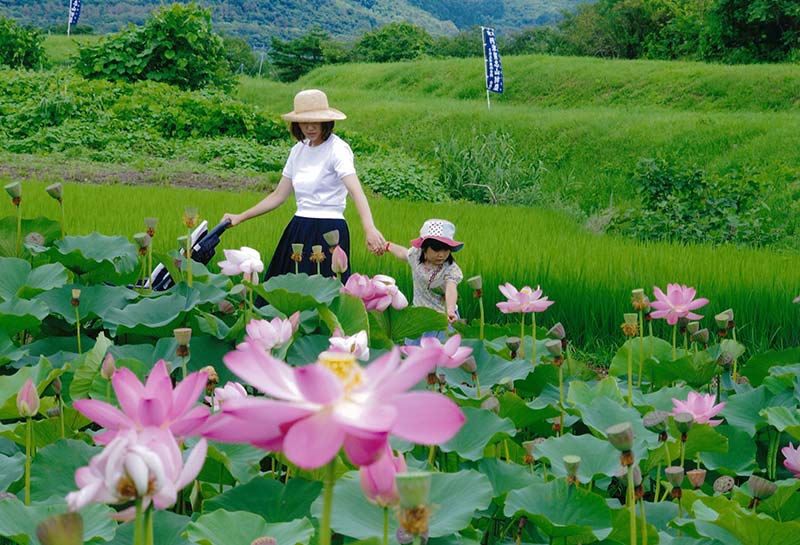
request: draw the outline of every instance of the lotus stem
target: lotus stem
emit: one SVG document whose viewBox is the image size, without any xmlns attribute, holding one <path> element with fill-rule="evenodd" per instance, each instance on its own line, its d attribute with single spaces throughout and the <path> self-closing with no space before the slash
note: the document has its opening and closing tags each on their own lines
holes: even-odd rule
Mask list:
<svg viewBox="0 0 800 545">
<path fill-rule="evenodd" d="M 30 491 L 31 487 L 30 482 L 31 465 L 33 442 L 32 421 L 32 417 L 26 417 L 26 447 L 25 470 L 25 486 L 24 501 L 26 506 L 30 506 Z"/>
<path fill-rule="evenodd" d="M 330 526 L 333 497 L 333 489 L 335 480 L 336 458 L 335 458 L 325 466 L 323 505 L 319 529 L 320 533 L 318 541 L 318 545 L 331 545 L 331 537 Z"/>
<path fill-rule="evenodd" d="M 145 545 L 154 545 L 154 515 L 154 509 L 151 503 L 145 512 L 144 520 L 145 530 Z"/>
<path fill-rule="evenodd" d="M 657 466 L 656 481 L 656 485 L 654 495 L 654 502 L 658 500 L 660 489 L 661 464 L 661 462 L 660 461 Z"/>
<path fill-rule="evenodd" d="M 536 313 L 532 311 L 532 364 L 535 365 L 536 363 L 537 348 L 536 343 Z"/>
<path fill-rule="evenodd" d="M 686 442 L 684 438 L 686 434 L 682 434 L 681 438 L 680 447 L 680 467 L 684 469 L 685 457 L 685 444 Z"/>
<path fill-rule="evenodd" d="M 558 369 L 559 371 L 559 404 L 560 414 L 558 436 L 560 437 L 563 432 L 564 420 L 564 395 L 563 372 L 563 365 L 559 365 Z"/>
<path fill-rule="evenodd" d="M 65 436 L 65 424 L 64 409 L 64 405 L 63 400 L 60 394 L 57 397 L 59 411 L 60 423 L 61 433 L 61 437 L 64 438 Z"/>
<path fill-rule="evenodd" d="M 652 320 L 648 322 L 649 344 L 649 353 L 648 357 L 651 358 L 653 357 L 654 349 L 654 341 L 652 325 Z M 652 384 L 651 387 L 652 389 Z"/>
<path fill-rule="evenodd" d="M 503 442 L 505 458 L 507 463 L 510 463 L 510 456 L 507 439 L 504 439 Z"/>
<path fill-rule="evenodd" d="M 677 358 L 676 352 L 677 332 L 677 323 L 673 325 L 672 346 L 672 359 L 674 362 Z"/>
<path fill-rule="evenodd" d="M 17 207 L 17 227 L 16 250 L 16 254 L 18 257 L 21 256 L 21 227 L 22 219 L 21 204 L 17 204 L 16 209 Z"/>
<path fill-rule="evenodd" d="M 768 468 L 768 475 L 770 480 L 774 481 L 776 477 L 777 459 L 777 454 L 780 443 L 781 432 L 776 429 L 774 434 L 771 426 L 769 432 L 769 439 Z"/>
<path fill-rule="evenodd" d="M 389 512 L 388 507 L 383 507 L 383 545 L 389 545 Z"/>
<path fill-rule="evenodd" d="M 482 296 L 478 298 L 479 306 L 479 314 L 480 318 L 479 327 L 479 340 L 483 341 L 485 337 L 484 336 L 484 332 L 485 314 L 483 300 Z"/>
<path fill-rule="evenodd" d="M 643 522 L 642 533 L 642 545 L 648 545 L 648 532 L 647 527 L 645 507 L 645 502 L 643 497 L 640 501 L 641 517 Z"/>
<path fill-rule="evenodd" d="M 193 283 L 192 270 L 192 240 L 192 234 L 191 229 L 189 229 L 186 244 L 187 275 L 187 282 L 189 287 L 192 287 Z"/>
<path fill-rule="evenodd" d="M 79 308 L 76 304 L 75 308 L 76 324 L 76 334 L 78 354 L 82 354 L 81 339 L 81 328 L 79 310 Z"/>
<path fill-rule="evenodd" d="M 66 237 L 65 231 L 65 213 L 64 208 L 63 199 L 59 199 L 60 210 L 61 214 L 61 236 L 62 240 Z"/>
<path fill-rule="evenodd" d="M 628 394 L 628 406 L 632 408 L 632 394 L 633 376 L 632 378 L 633 370 L 633 353 L 632 351 L 633 347 L 633 343 L 631 342 L 629 347 L 628 354 L 628 374 L 627 378 Z"/>
<path fill-rule="evenodd" d="M 641 309 L 639 312 L 639 336 L 640 340 L 639 353 L 639 366 L 637 380 L 637 387 L 641 388 L 643 368 L 644 354 L 644 339 L 643 324 L 644 326 L 643 317 L 643 312 Z"/>
<path fill-rule="evenodd" d="M 524 359 L 524 342 L 525 320 L 525 313 L 521 311 L 521 324 L 520 343 L 520 347 L 518 353 L 519 359 Z"/>
<path fill-rule="evenodd" d="M 187 375 L 187 368 L 186 357 L 181 355 L 182 380 L 185 380 Z"/>
<path fill-rule="evenodd" d="M 429 445 L 428 463 L 429 466 L 432 470 L 436 468 L 434 468 L 434 461 L 436 449 L 436 445 Z"/>
<path fill-rule="evenodd" d="M 636 544 L 636 514 L 635 505 L 636 503 L 635 498 L 633 464 L 627 466 L 627 481 L 628 485 L 627 494 L 628 504 L 630 512 L 630 544 Z"/>
<path fill-rule="evenodd" d="M 136 514 L 134 522 L 134 545 L 143 545 L 144 537 L 143 538 L 144 530 L 144 522 L 142 514 L 142 499 L 136 499 Z"/>
<path fill-rule="evenodd" d="M 732 374 L 732 379 L 734 386 L 737 382 L 737 369 L 738 357 L 734 357 L 733 361 Z M 735 326 L 732 330 L 732 339 L 735 343 L 737 341 L 736 336 L 736 331 Z"/>
<path fill-rule="evenodd" d="M 149 288 L 149 292 L 153 292 L 152 277 L 153 268 L 152 261 L 152 242 L 148 247 L 147 251 L 147 255 L 148 271 L 147 280 Z"/>
</svg>

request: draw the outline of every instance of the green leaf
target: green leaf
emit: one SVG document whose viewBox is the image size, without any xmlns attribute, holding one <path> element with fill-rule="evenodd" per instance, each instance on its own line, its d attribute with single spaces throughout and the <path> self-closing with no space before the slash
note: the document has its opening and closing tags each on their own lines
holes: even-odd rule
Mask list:
<svg viewBox="0 0 800 545">
<path fill-rule="evenodd" d="M 578 478 L 581 483 L 587 483 L 597 476 L 614 476 L 620 466 L 619 459 L 619 452 L 608 441 L 597 438 L 591 435 L 576 435 L 566 434 L 559 437 L 550 437 L 535 447 L 535 456 L 537 460 L 544 458 L 549 459 L 553 474 L 559 477 L 567 476 L 563 461 L 563 455 L 577 455 L 582 459 L 578 469 Z"/>
<path fill-rule="evenodd" d="M 221 463 L 236 480 L 241 484 L 246 483 L 256 477 L 260 472 L 259 462 L 265 456 L 265 452 L 262 450 L 247 444 L 221 443 L 213 441 L 209 441 L 208 448 L 208 457 Z M 209 479 L 213 482 L 216 479 Z"/>
<path fill-rule="evenodd" d="M 612 520 L 611 511 L 602 497 L 586 490 L 567 485 L 563 479 L 557 479 L 545 484 L 534 484 L 522 489 L 509 492 L 504 509 L 505 516 L 525 515 L 535 525 L 539 531 L 552 538 L 557 537 L 582 536 L 579 541 L 589 542 L 604 539 L 612 532 Z"/>
<path fill-rule="evenodd" d="M 36 453 L 31 466 L 31 497 L 33 501 L 43 501 L 53 496 L 63 497 L 70 492 L 77 490 L 75 482 L 75 472 L 79 467 L 86 466 L 94 455 L 100 453 L 102 448 L 90 446 L 83 441 L 68 439 L 61 439 L 56 442 L 43 448 Z"/>
<path fill-rule="evenodd" d="M 220 509 L 204 515 L 189 523 L 187 529 L 187 536 L 190 541 L 202 545 L 250 545 L 255 538 L 266 536 L 274 537 L 278 543 L 287 545 L 308 544 L 314 534 L 314 528 L 309 520 L 305 518 L 289 522 L 269 524 L 256 514 L 241 511 L 231 512 Z"/>
<path fill-rule="evenodd" d="M 70 396 L 72 400 L 76 400 L 86 398 L 92 387 L 93 382 L 100 371 L 103 360 L 107 352 L 113 343 L 101 332 L 98 336 L 94 346 L 90 351 L 82 355 L 79 359 L 74 362 L 76 369 L 71 383 L 69 389 Z"/>
<path fill-rule="evenodd" d="M 133 280 L 137 272 L 139 261 L 136 247 L 126 238 L 121 236 L 107 236 L 95 233 L 83 236 L 68 236 L 61 240 L 54 241 L 53 246 L 47 253 L 51 260 L 59 262 L 67 268 L 88 280 L 96 283 L 109 282 L 123 284 Z"/>
<path fill-rule="evenodd" d="M 16 345 L 4 332 L 0 331 L 0 366 L 4 365 L 7 363 L 17 361 L 28 354 L 28 346 L 18 347 Z"/>
<path fill-rule="evenodd" d="M 760 411 L 759 415 L 765 417 L 770 425 L 774 427 L 779 431 L 784 431 L 796 439 L 800 439 L 800 418 L 798 418 L 798 412 L 796 408 L 784 407 L 769 407 Z"/>
<path fill-rule="evenodd" d="M 0 420 L 9 419 L 15 419 L 19 418 L 16 402 L 17 394 L 27 379 L 31 379 L 33 383 L 37 386 L 37 391 L 40 397 L 43 395 L 44 391 L 51 382 L 57 377 L 64 373 L 64 369 L 53 369 L 49 361 L 41 356 L 39 362 L 34 366 L 28 366 L 20 369 L 12 375 L 3 376 L 0 382 Z"/>
<path fill-rule="evenodd" d="M 161 510 L 155 510 L 153 513 L 153 527 L 154 525 L 153 543 L 160 545 L 191 545 L 191 542 L 182 535 L 185 532 L 189 522 L 191 521 L 190 517 L 179 515 L 169 511 Z M 130 522 L 118 526 L 113 540 L 107 545 L 136 545 L 134 542 L 134 523 Z"/>
<path fill-rule="evenodd" d="M 430 503 L 435 508 L 430 520 L 429 535 L 432 538 L 450 535 L 467 527 L 476 513 L 488 507 L 491 502 L 493 491 L 489 480 L 482 474 L 471 470 L 454 473 L 432 473 Z M 357 539 L 363 539 L 383 535 L 383 509 L 367 501 L 360 487 L 358 472 L 353 471 L 345 474 L 335 483 L 331 527 L 338 533 Z M 318 519 L 322 506 L 321 497 L 312 505 L 312 512 Z M 396 517 L 390 516 L 389 536 L 394 536 L 397 528 Z"/>
<path fill-rule="evenodd" d="M 7 499 L 2 502 L 0 521 L 0 536 L 9 537 L 17 543 L 24 545 L 28 544 L 41 545 L 35 534 L 36 526 L 50 516 L 66 512 L 66 503 L 62 501 L 40 505 L 25 506 L 22 501 L 15 499 Z M 101 541 L 105 542 L 113 538 L 117 523 L 108 517 L 115 511 L 104 504 L 91 504 L 78 511 L 83 520 L 83 541 L 96 543 Z"/>
<path fill-rule="evenodd" d="M 541 396 L 526 404 L 525 401 L 516 394 L 512 392 L 505 392 L 500 398 L 500 416 L 510 418 L 517 429 L 533 426 L 547 421 L 546 420 L 560 415 L 560 411 L 552 401 L 557 399 L 557 389 L 555 396 L 547 398 L 544 403 L 540 403 Z M 548 427 L 552 426 L 547 422 Z"/>
<path fill-rule="evenodd" d="M 41 234 L 45 239 L 45 246 L 49 245 L 61 236 L 61 231 L 59 222 L 43 217 L 31 218 L 22 218 L 21 227 L 23 242 L 26 235 L 35 232 Z M 16 256 L 17 218 L 13 216 L 0 217 L 0 256 Z"/>
<path fill-rule="evenodd" d="M 588 383 L 580 381 L 573 381 L 569 383 L 569 389 L 567 395 L 567 403 L 574 405 L 583 405 L 590 406 L 597 398 L 604 398 L 615 401 L 621 405 L 625 399 L 620 390 L 616 380 L 612 377 L 606 377 L 591 387 Z"/>
<path fill-rule="evenodd" d="M 89 286 L 70 284 L 57 289 L 51 290 L 37 296 L 36 300 L 44 303 L 49 308 L 50 313 L 58 315 L 71 325 L 76 324 L 75 313 L 75 308 L 71 303 L 71 290 L 76 287 L 81 289 L 80 303 L 78 307 L 79 316 L 84 324 L 90 319 L 103 318 L 110 309 L 123 309 L 132 300 L 140 296 L 134 291 L 122 286 L 93 285 Z"/>
<path fill-rule="evenodd" d="M 409 306 L 397 311 L 392 307 L 387 308 L 383 314 L 383 318 L 390 323 L 392 341 L 396 344 L 404 344 L 405 339 L 417 339 L 424 333 L 431 331 L 440 331 L 445 329 L 447 325 L 446 317 L 441 313 L 426 307 L 415 307 Z M 380 314 L 376 311 L 370 311 L 371 313 Z"/>
<path fill-rule="evenodd" d="M 369 332 L 369 319 L 362 300 L 351 295 L 342 293 L 333 302 L 329 307 L 331 311 L 336 317 L 345 335 L 349 336 L 357 333 L 362 330 Z"/>
<path fill-rule="evenodd" d="M 272 478 L 264 477 L 259 477 L 249 481 L 245 484 L 234 487 L 211 499 L 204 502 L 202 512 L 206 513 L 218 509 L 224 509 L 228 511 L 246 511 L 262 516 L 267 522 L 287 522 L 304 517 L 308 514 L 312 503 L 319 495 L 322 488 L 322 483 L 309 481 L 299 478 L 290 479 L 286 485 Z"/>
<path fill-rule="evenodd" d="M 475 339 L 462 339 L 462 346 L 473 347 L 472 355 L 475 359 L 479 381 L 483 392 L 501 383 L 511 384 L 516 381 L 525 379 L 534 371 L 534 367 L 528 362 L 517 360 L 510 361 L 497 355 L 491 354 L 487 351 L 483 342 Z M 448 383 L 453 387 L 457 387 L 466 393 L 474 393 L 471 389 L 463 387 L 464 383 L 472 385 L 473 381 L 471 374 L 460 368 L 439 370 L 446 375 Z M 477 397 L 477 392 L 473 394 Z"/>
<path fill-rule="evenodd" d="M 0 303 L 0 330 L 4 331 L 7 335 L 12 336 L 22 331 L 38 331 L 42 322 L 49 314 L 47 307 L 41 301 L 21 299 L 17 297 L 13 297 Z"/>
<path fill-rule="evenodd" d="M 103 323 L 112 335 L 135 334 L 153 337 L 166 337 L 171 336 L 174 329 L 181 326 L 184 322 L 187 314 L 199 301 L 198 291 L 192 290 L 189 294 L 175 293 L 158 297 L 150 297 L 129 305 L 122 309 L 110 308 L 103 318 Z"/>
<path fill-rule="evenodd" d="M 747 432 L 751 437 L 754 436 L 757 430 L 767 425 L 765 418 L 760 415 L 761 411 L 770 405 L 771 397 L 765 387 L 761 386 L 751 391 L 734 394 L 726 400 L 726 406 L 720 411 L 719 415 L 725 418 L 728 424 L 739 428 Z"/>
<path fill-rule="evenodd" d="M 738 475 L 749 475 L 756 467 L 756 444 L 745 431 L 733 426 L 722 424 L 713 429 L 727 439 L 728 448 L 724 451 L 701 451 L 701 461 L 704 467 L 710 470 L 717 470 L 722 473 Z"/>
<path fill-rule="evenodd" d="M 672 357 L 672 345 L 659 337 L 645 336 L 643 345 L 638 337 L 634 337 L 624 343 L 618 350 L 613 358 L 608 372 L 610 376 L 619 377 L 627 377 L 628 371 L 628 357 L 632 351 L 632 365 L 634 381 L 638 380 L 640 357 L 643 357 L 642 375 L 644 380 L 650 380 L 652 367 L 658 365 L 662 362 L 670 361 Z M 640 356 L 640 347 L 642 351 Z"/>
<path fill-rule="evenodd" d="M 47 290 L 63 285 L 67 280 L 67 271 L 61 264 L 46 264 L 31 270 L 31 265 L 26 261 L 21 259 L 0 257 L 0 269 L 3 273 L 0 277 L 0 298 L 9 299 L 13 297 L 28 298 Z"/>
<path fill-rule="evenodd" d="M 530 473 L 530 468 L 514 463 L 509 463 L 496 458 L 484 458 L 478 462 L 478 470 L 489 479 L 492 486 L 494 496 L 498 497 L 510 491 L 526 487 L 534 483 L 534 478 Z"/>
<path fill-rule="evenodd" d="M 296 274 L 290 274 L 282 275 L 271 278 L 261 285 L 254 288 L 256 292 L 269 302 L 273 306 L 288 316 L 298 310 L 308 310 L 316 308 L 321 304 L 330 304 L 339 294 L 341 283 L 334 278 L 326 278 L 318 275 L 310 276 L 304 273 Z"/>
<path fill-rule="evenodd" d="M 791 348 L 783 351 L 768 351 L 756 354 L 751 358 L 742 366 L 741 373 L 743 376 L 747 377 L 751 385 L 758 387 L 769 374 L 771 367 L 789 365 L 800 363 L 800 348 Z"/>
<path fill-rule="evenodd" d="M 462 457 L 468 460 L 476 461 L 482 458 L 484 449 L 488 444 L 500 441 L 505 438 L 513 437 L 516 433 L 516 429 L 510 419 L 500 417 L 488 410 L 465 407 L 462 410 L 467 420 L 457 434 L 447 442 L 439 446 L 443 452 L 456 452 Z"/>
<path fill-rule="evenodd" d="M 330 346 L 329 337 L 322 335 L 307 335 L 296 340 L 289 348 L 286 361 L 291 365 L 296 366 L 304 365 L 315 362 L 319 354 Z"/>
<path fill-rule="evenodd" d="M 4 491 L 8 489 L 9 486 L 23 476 L 24 471 L 25 455 L 23 452 L 17 452 L 12 456 L 0 455 L 0 491 Z"/>
<path fill-rule="evenodd" d="M 762 517 L 755 513 L 746 511 L 735 502 L 727 501 L 723 504 L 718 500 L 713 504 L 714 498 L 700 498 L 691 505 L 696 517 L 695 526 L 700 535 L 733 544 L 738 542 L 744 545 L 783 545 L 796 542 L 800 531 L 800 522 L 792 521 L 779 522 L 769 517 Z M 701 502 L 707 505 L 715 505 L 712 509 L 699 510 L 696 505 Z"/>
</svg>

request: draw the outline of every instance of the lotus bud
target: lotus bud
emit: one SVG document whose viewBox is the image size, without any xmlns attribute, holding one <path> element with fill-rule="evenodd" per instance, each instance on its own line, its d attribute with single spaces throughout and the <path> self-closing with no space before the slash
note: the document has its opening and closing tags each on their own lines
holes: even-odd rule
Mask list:
<svg viewBox="0 0 800 545">
<path fill-rule="evenodd" d="M 46 410 L 46 416 L 49 418 L 56 418 L 60 416 L 61 414 L 61 410 L 59 405 L 56 405 L 51 407 Z"/>
<path fill-rule="evenodd" d="M 53 390 L 56 395 L 56 396 L 60 396 L 62 392 L 63 385 L 62 381 L 60 377 L 56 377 L 53 381 L 52 384 Z"/>
<path fill-rule="evenodd" d="M 226 300 L 222 300 L 217 305 L 218 309 L 221 313 L 226 315 L 231 314 L 235 312 L 235 307 L 230 301 Z"/>
<path fill-rule="evenodd" d="M 469 356 L 460 366 L 463 371 L 473 374 L 477 372 L 477 364 L 475 359 L 473 356 Z"/>
<path fill-rule="evenodd" d="M 115 358 L 110 352 L 105 355 L 101 367 L 101 375 L 105 380 L 110 380 L 116 371 Z"/>
<path fill-rule="evenodd" d="M 46 187 L 45 189 L 49 196 L 58 201 L 61 202 L 63 197 L 63 190 L 61 182 L 57 182 Z"/>
<path fill-rule="evenodd" d="M 665 411 L 651 411 L 643 416 L 643 424 L 645 428 L 652 432 L 661 434 L 667 432 L 670 414 Z"/>
<path fill-rule="evenodd" d="M 72 289 L 71 292 L 71 305 L 75 307 L 79 306 L 80 302 L 81 289 Z"/>
<path fill-rule="evenodd" d="M 184 212 L 183 219 L 184 224 L 187 228 L 192 229 L 196 227 L 199 221 L 199 211 L 197 207 L 186 207 Z"/>
<path fill-rule="evenodd" d="M 559 322 L 558 322 L 548 330 L 547 335 L 548 337 L 555 338 L 560 340 L 564 339 L 566 335 L 564 326 Z"/>
<path fill-rule="evenodd" d="M 700 488 L 704 483 L 707 473 L 705 469 L 698 469 L 700 468 L 686 471 L 686 476 L 691 484 L 695 488 Z"/>
<path fill-rule="evenodd" d="M 777 484 L 756 475 L 751 475 L 748 481 L 748 485 L 754 498 L 761 500 L 765 499 L 773 495 L 777 490 Z"/>
<path fill-rule="evenodd" d="M 36 526 L 36 534 L 42 545 L 83 545 L 83 524 L 81 514 L 73 512 L 54 515 L 50 516 Z"/>
<path fill-rule="evenodd" d="M 40 399 L 36 388 L 31 379 L 27 379 L 18 393 L 16 402 L 19 415 L 26 418 L 35 416 L 38 413 L 40 405 Z"/>
<path fill-rule="evenodd" d="M 154 217 L 144 217 L 144 221 L 146 228 L 147 234 L 153 237 L 155 234 L 155 230 L 157 226 L 158 222 L 158 218 Z"/>
<path fill-rule="evenodd" d="M 346 253 L 341 247 L 341 246 L 336 245 L 332 251 L 331 264 L 331 269 L 333 273 L 338 274 L 342 274 L 346 272 L 348 267 L 348 258 Z"/>
<path fill-rule="evenodd" d="M 489 396 L 480 405 L 481 409 L 487 410 L 496 414 L 499 414 L 500 408 L 500 403 L 498 399 L 494 396 Z"/>
<path fill-rule="evenodd" d="M 300 311 L 295 311 L 293 314 L 288 317 L 288 321 L 291 323 L 293 333 L 298 331 L 297 330 L 299 329 L 300 321 Z"/>
<path fill-rule="evenodd" d="M 713 485 L 713 489 L 715 493 L 722 494 L 726 493 L 732 490 L 735 484 L 733 477 L 725 475 L 719 477 L 714 481 Z"/>
<path fill-rule="evenodd" d="M 577 483 L 578 479 L 577 475 L 579 466 L 581 461 L 581 457 L 576 455 L 566 455 L 562 457 L 562 458 L 567 475 L 567 480 L 568 484 Z"/>
<path fill-rule="evenodd" d="M 634 309 L 638 311 L 646 311 L 649 307 L 650 303 L 649 299 L 645 294 L 642 288 L 632 290 L 631 302 Z"/>
<path fill-rule="evenodd" d="M 683 467 L 679 466 L 670 466 L 664 469 L 666 478 L 671 485 L 675 488 L 680 488 L 684 478 L 684 471 Z"/>
<path fill-rule="evenodd" d="M 546 348 L 551 355 L 555 357 L 561 357 L 563 349 L 561 341 L 558 339 L 549 339 L 544 342 Z"/>
<path fill-rule="evenodd" d="M 404 508 L 411 508 L 428 505 L 431 483 L 431 474 L 428 472 L 407 472 L 405 473 L 399 473 L 395 476 L 395 480 L 397 487 L 400 500 L 400 506 Z"/>
<path fill-rule="evenodd" d="M 729 308 L 719 314 L 715 315 L 715 321 L 719 329 L 728 329 L 733 327 L 734 315 L 733 310 Z"/>
<path fill-rule="evenodd" d="M 612 426 L 606 429 L 606 434 L 609 442 L 618 450 L 622 452 L 631 451 L 633 447 L 634 434 L 632 426 L 630 422 L 624 422 Z"/>
<path fill-rule="evenodd" d="M 251 542 L 251 545 L 277 545 L 277 540 L 273 537 L 266 536 L 257 538 Z"/>
<path fill-rule="evenodd" d="M 19 205 L 19 201 L 21 200 L 21 186 L 20 182 L 12 182 L 4 186 L 6 191 L 11 198 L 15 205 Z"/>
<path fill-rule="evenodd" d="M 482 290 L 482 277 L 479 275 L 475 275 L 477 276 L 470 277 L 467 281 L 469 287 L 474 290 Z"/>
<path fill-rule="evenodd" d="M 340 234 L 338 230 L 332 230 L 323 234 L 323 238 L 327 244 L 331 247 L 335 247 L 339 245 L 340 238 Z"/>
<path fill-rule="evenodd" d="M 680 413 L 672 416 L 678 430 L 682 435 L 682 440 L 685 441 L 685 437 L 688 433 L 694 424 L 694 420 L 693 416 L 689 413 Z"/>
<path fill-rule="evenodd" d="M 700 329 L 691 335 L 692 342 L 698 342 L 703 344 L 707 344 L 709 339 L 709 332 L 707 328 L 702 328 L 704 329 Z"/>
</svg>

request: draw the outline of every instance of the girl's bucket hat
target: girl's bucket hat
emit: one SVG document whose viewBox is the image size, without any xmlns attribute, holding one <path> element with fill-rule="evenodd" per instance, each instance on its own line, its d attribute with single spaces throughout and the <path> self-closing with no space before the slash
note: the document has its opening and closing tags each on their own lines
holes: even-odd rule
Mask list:
<svg viewBox="0 0 800 545">
<path fill-rule="evenodd" d="M 455 228 L 454 224 L 446 220 L 438 219 L 429 219 L 424 222 L 420 230 L 420 237 L 410 241 L 411 245 L 416 248 L 420 248 L 426 239 L 433 239 L 438 241 L 451 247 L 451 251 L 455 252 L 459 250 L 463 247 L 464 243 L 460 242 L 454 240 Z"/>
<path fill-rule="evenodd" d="M 294 111 L 281 115 L 284 120 L 292 122 L 305 122 L 309 123 L 342 120 L 346 119 L 346 115 L 340 111 L 329 107 L 327 96 L 324 92 L 314 89 L 301 91 L 294 96 Z"/>
</svg>

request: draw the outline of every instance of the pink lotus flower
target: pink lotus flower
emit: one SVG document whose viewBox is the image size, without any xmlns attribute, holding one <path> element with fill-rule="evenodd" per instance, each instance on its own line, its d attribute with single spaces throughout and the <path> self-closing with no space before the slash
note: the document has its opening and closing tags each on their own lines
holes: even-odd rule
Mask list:
<svg viewBox="0 0 800 545">
<path fill-rule="evenodd" d="M 40 405 L 40 400 L 36 386 L 33 383 L 31 379 L 27 379 L 17 394 L 17 398 L 16 403 L 19 415 L 22 417 L 33 417 L 38 413 Z"/>
<path fill-rule="evenodd" d="M 336 352 L 353 353 L 358 360 L 364 361 L 369 359 L 369 355 L 368 336 L 366 331 L 363 330 L 352 336 L 348 336 L 335 335 L 329 339 L 330 345 L 329 350 Z"/>
<path fill-rule="evenodd" d="M 794 478 L 800 478 L 800 444 L 796 449 L 790 441 L 789 446 L 782 448 L 781 451 L 785 458 L 784 463 L 785 468 L 794 474 Z"/>
<path fill-rule="evenodd" d="M 246 246 L 238 250 L 232 250 L 226 249 L 223 251 L 226 259 L 218 263 L 223 274 L 231 276 L 241 274 L 249 275 L 262 272 L 264 267 L 260 254 L 257 250 Z"/>
<path fill-rule="evenodd" d="M 230 381 L 223 387 L 214 388 L 213 404 L 211 396 L 205 396 L 205 401 L 210 404 L 215 412 L 220 410 L 224 402 L 232 399 L 243 398 L 247 397 L 247 393 L 243 386 L 239 383 Z"/>
<path fill-rule="evenodd" d="M 128 368 L 119 368 L 112 377 L 112 384 L 121 410 L 103 401 L 87 399 L 78 400 L 72 405 L 77 410 L 107 430 L 94 436 L 95 442 L 99 444 L 108 444 L 120 431 L 129 429 L 140 431 L 149 428 L 169 429 L 178 438 L 195 433 L 196 429 L 204 423 L 209 414 L 209 408 L 201 405 L 194 406 L 206 385 L 207 372 L 196 372 L 187 376 L 174 390 L 164 360 L 159 360 L 153 368 L 144 386 Z"/>
<path fill-rule="evenodd" d="M 130 430 L 120 433 L 98 454 L 91 459 L 89 465 L 79 468 L 75 474 L 76 485 L 81 489 L 66 496 L 69 511 L 76 511 L 91 503 L 117 504 L 143 498 L 145 507 L 152 503 L 158 509 L 166 509 L 175 503 L 178 491 L 193 481 L 202 467 L 207 453 L 206 439 L 201 439 L 191 452 L 184 465 L 178 443 L 169 431 L 151 428 L 140 433 Z M 124 518 L 135 513 L 130 512 L 123 514 Z"/>
<path fill-rule="evenodd" d="M 342 448 L 352 463 L 359 466 L 373 464 L 384 451 L 389 433 L 420 444 L 439 444 L 450 439 L 464 423 L 463 413 L 455 403 L 443 395 L 427 391 L 406 391 L 421 381 L 432 369 L 439 354 L 420 350 L 401 363 L 397 348 L 362 369 L 351 354 L 323 352 L 316 363 L 294 368 L 273 357 L 257 343 L 246 341 L 224 357 L 225 363 L 234 373 L 272 398 L 254 397 L 226 401 L 221 412 L 212 416 L 204 427 L 203 436 L 226 442 L 245 442 L 272 451 L 283 451 L 291 462 L 305 469 L 317 468 L 331 461 Z"/>
<path fill-rule="evenodd" d="M 520 313 L 541 312 L 545 310 L 554 303 L 546 297 L 542 297 L 542 290 L 538 285 L 535 291 L 528 286 L 524 286 L 522 289 L 518 290 L 511 284 L 507 282 L 503 285 L 498 286 L 501 293 L 507 298 L 507 302 L 500 302 L 495 305 L 504 313 Z"/>
<path fill-rule="evenodd" d="M 651 303 L 651 307 L 656 310 L 650 313 L 652 318 L 666 318 L 668 324 L 675 325 L 679 318 L 686 318 L 689 320 L 700 320 L 703 316 L 690 311 L 700 308 L 710 301 L 705 298 L 694 299 L 697 290 L 684 285 L 674 284 L 668 284 L 666 296 L 657 285 L 653 288 L 656 300 Z"/>
<path fill-rule="evenodd" d="M 346 284 L 342 287 L 341 292 L 360 298 L 364 302 L 366 310 L 376 310 L 382 312 L 390 306 L 398 310 L 408 307 L 408 301 L 402 292 L 398 289 L 394 278 L 384 275 L 376 275 L 371 279 L 367 276 L 356 273 L 350 276 Z"/>
<path fill-rule="evenodd" d="M 400 349 L 406 356 L 410 356 L 419 351 L 424 351 L 437 355 L 435 362 L 435 367 L 456 368 L 462 365 L 467 358 L 472 354 L 473 350 L 471 347 L 461 347 L 461 337 L 458 333 L 450 337 L 443 345 L 436 337 L 421 337 L 419 346 L 405 346 Z"/>
<path fill-rule="evenodd" d="M 399 501 L 399 497 L 395 479 L 396 474 L 408 471 L 402 452 L 395 457 L 391 447 L 387 442 L 383 455 L 373 464 L 366 466 L 362 466 L 359 470 L 360 485 L 367 499 L 383 508 L 395 506 Z"/>
<path fill-rule="evenodd" d="M 332 253 L 331 262 L 331 269 L 333 273 L 337 274 L 341 274 L 347 271 L 348 265 L 348 259 L 347 255 L 342 248 L 337 244 L 333 249 Z"/>
<path fill-rule="evenodd" d="M 292 323 L 289 319 L 274 318 L 272 321 L 262 320 L 251 320 L 246 326 L 246 338 L 259 343 L 263 346 L 265 350 L 271 350 L 286 343 L 291 339 L 295 329 Z"/>
<path fill-rule="evenodd" d="M 721 419 L 711 420 L 711 418 L 717 415 L 725 406 L 725 402 L 720 403 L 715 405 L 716 397 L 712 394 L 699 394 L 692 391 L 689 392 L 687 401 L 683 401 L 673 398 L 673 414 L 686 413 L 691 414 L 696 423 L 707 423 L 713 426 L 719 425 L 722 421 Z"/>
</svg>

